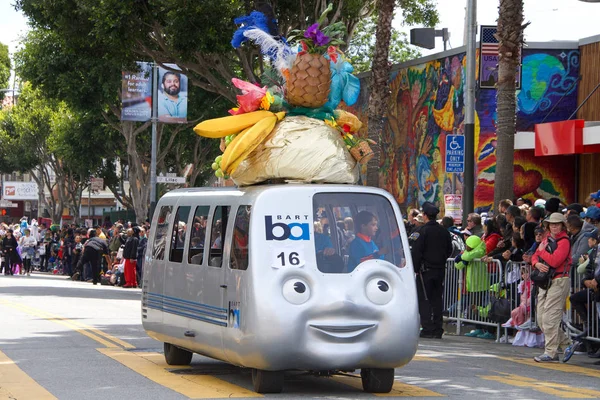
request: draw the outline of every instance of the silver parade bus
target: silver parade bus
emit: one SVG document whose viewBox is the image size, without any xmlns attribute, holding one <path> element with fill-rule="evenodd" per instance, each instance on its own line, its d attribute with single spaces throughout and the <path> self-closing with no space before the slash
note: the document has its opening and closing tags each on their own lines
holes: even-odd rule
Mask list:
<svg viewBox="0 0 600 400">
<path fill-rule="evenodd" d="M 415 277 L 401 213 L 393 197 L 384 190 L 363 186 L 311 184 L 283 184 L 232 188 L 202 188 L 171 191 L 161 198 L 155 210 L 144 266 L 142 301 L 142 322 L 149 336 L 164 343 L 165 361 L 171 365 L 188 365 L 194 352 L 251 370 L 254 390 L 260 393 L 282 392 L 285 370 L 302 370 L 321 375 L 361 370 L 363 389 L 368 392 L 389 392 L 394 382 L 394 368 L 407 364 L 416 353 L 419 334 L 419 321 Z M 359 221 L 374 216 L 371 225 L 356 226 Z"/>
</svg>

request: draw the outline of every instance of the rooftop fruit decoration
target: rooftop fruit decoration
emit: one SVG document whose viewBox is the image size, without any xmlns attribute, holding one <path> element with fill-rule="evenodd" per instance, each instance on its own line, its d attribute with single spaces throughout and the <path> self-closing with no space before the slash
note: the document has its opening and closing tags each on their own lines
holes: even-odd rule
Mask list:
<svg viewBox="0 0 600 400">
<path fill-rule="evenodd" d="M 243 161 L 252 155 L 259 145 L 267 139 L 285 117 L 302 116 L 324 121 L 323 129 L 335 128 L 341 136 L 342 155 L 348 151 L 359 163 L 365 163 L 373 156 L 368 141 L 355 136 L 362 125 L 358 118 L 349 112 L 336 109 L 343 100 L 349 107 L 357 101 L 360 91 L 360 82 L 352 73 L 354 69 L 338 46 L 343 45 L 347 27 L 341 22 L 328 24 L 327 15 L 334 7 L 330 3 L 317 21 L 304 30 L 291 31 L 287 39 L 279 34 L 276 20 L 256 10 L 234 20 L 238 27 L 231 41 L 233 47 L 238 48 L 249 41 L 258 46 L 261 52 L 268 60 L 265 72 L 261 78 L 263 85 L 246 82 L 233 77 L 232 84 L 242 92 L 237 97 L 238 106 L 229 110 L 230 116 L 201 122 L 194 129 L 196 133 L 202 136 L 221 139 L 221 149 L 224 154 L 216 159 L 212 166 L 217 176 L 226 178 L 234 173 Z M 305 135 L 311 135 L 309 129 Z"/>
</svg>

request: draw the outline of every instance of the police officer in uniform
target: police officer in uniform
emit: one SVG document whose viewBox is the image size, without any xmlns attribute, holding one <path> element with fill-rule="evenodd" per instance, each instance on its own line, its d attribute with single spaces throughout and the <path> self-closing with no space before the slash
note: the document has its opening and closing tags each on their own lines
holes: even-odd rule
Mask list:
<svg viewBox="0 0 600 400">
<path fill-rule="evenodd" d="M 420 337 L 425 338 L 441 338 L 443 334 L 443 296 L 446 261 L 452 253 L 452 240 L 448 231 L 435 220 L 440 210 L 431 202 L 425 202 L 422 206 L 424 216 L 426 223 L 413 232 L 409 238 L 413 263 L 417 277 L 417 288 L 419 303 L 419 310 L 422 329 Z"/>
</svg>

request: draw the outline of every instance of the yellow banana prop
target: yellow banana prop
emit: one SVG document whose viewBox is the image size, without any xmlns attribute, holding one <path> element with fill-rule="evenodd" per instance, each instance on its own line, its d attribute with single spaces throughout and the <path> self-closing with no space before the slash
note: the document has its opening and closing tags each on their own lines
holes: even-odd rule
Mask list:
<svg viewBox="0 0 600 400">
<path fill-rule="evenodd" d="M 274 112 L 263 110 L 243 114 L 230 116 L 202 121 L 194 127 L 194 130 L 198 135 L 209 138 L 221 138 L 232 134 L 236 134 L 241 131 L 255 124 L 265 118 L 275 116 Z"/>
<path fill-rule="evenodd" d="M 249 154 L 272 132 L 278 120 L 281 120 L 286 114 L 282 112 L 274 114 L 270 117 L 265 118 L 246 131 L 239 135 L 230 143 L 225 152 L 221 161 L 221 169 L 231 175 L 242 161 L 246 159 Z"/>
</svg>

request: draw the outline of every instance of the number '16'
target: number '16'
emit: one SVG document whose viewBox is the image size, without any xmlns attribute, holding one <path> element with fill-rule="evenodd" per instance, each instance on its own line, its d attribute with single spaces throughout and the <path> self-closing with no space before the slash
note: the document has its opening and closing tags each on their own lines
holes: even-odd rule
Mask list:
<svg viewBox="0 0 600 400">
<path fill-rule="evenodd" d="M 289 264 L 295 266 L 300 264 L 299 254 L 296 252 L 291 252 L 288 257 L 288 260 Z M 282 266 L 286 266 L 286 261 L 285 252 L 281 252 L 277 257 L 281 260 L 281 264 Z"/>
</svg>

